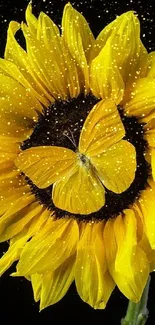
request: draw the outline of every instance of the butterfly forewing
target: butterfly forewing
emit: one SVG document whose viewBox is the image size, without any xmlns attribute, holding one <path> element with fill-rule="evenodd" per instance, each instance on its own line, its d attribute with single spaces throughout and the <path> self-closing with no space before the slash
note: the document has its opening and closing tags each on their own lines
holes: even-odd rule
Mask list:
<svg viewBox="0 0 155 325">
<path fill-rule="evenodd" d="M 109 100 L 102 100 L 95 105 L 87 117 L 82 129 L 79 142 L 79 151 L 84 154 L 88 156 L 93 156 L 101 153 L 108 148 L 123 138 L 125 134 L 125 130 L 116 106 L 112 100 L 108 99 Z"/>
<path fill-rule="evenodd" d="M 69 149 L 63 147 L 47 146 L 42 146 L 38 147 L 34 147 L 24 151 L 17 157 L 15 162 L 17 167 L 27 176 L 32 180 L 32 182 L 40 188 L 45 188 L 57 181 L 67 174 L 71 171 L 77 159 L 76 153 Z"/>
</svg>

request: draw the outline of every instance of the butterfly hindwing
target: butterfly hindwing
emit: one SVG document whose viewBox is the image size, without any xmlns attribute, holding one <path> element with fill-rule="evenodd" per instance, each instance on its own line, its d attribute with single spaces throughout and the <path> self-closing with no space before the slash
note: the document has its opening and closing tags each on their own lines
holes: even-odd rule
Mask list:
<svg viewBox="0 0 155 325">
<path fill-rule="evenodd" d="M 105 192 L 104 188 L 101 183 L 94 175 L 90 169 L 83 164 L 79 162 L 73 173 L 69 175 L 55 183 L 53 187 L 52 198 L 56 206 L 63 210 L 69 211 L 70 213 L 79 214 L 89 214 L 94 212 L 100 209 L 104 205 L 105 201 L 105 196 L 104 192 Z"/>
</svg>

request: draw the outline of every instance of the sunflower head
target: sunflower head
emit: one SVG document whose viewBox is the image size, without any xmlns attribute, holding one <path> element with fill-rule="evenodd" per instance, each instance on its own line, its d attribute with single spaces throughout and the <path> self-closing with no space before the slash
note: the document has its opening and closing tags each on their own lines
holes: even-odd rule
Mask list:
<svg viewBox="0 0 155 325">
<path fill-rule="evenodd" d="M 140 27 L 138 18 L 131 10 L 118 17 L 101 31 L 96 40 L 85 18 L 68 3 L 63 12 L 61 31 L 47 15 L 41 12 L 38 19 L 33 15 L 31 2 L 26 9 L 26 23 L 11 22 L 9 26 L 4 59 L 0 59 L 0 214 L 0 241 L 10 240 L 9 249 L 0 260 L 1 274 L 15 261 L 19 259 L 14 276 L 24 276 L 32 282 L 35 302 L 39 300 L 41 309 L 57 302 L 64 296 L 71 284 L 75 280 L 77 291 L 82 299 L 94 308 L 103 310 L 116 284 L 126 297 L 135 302 L 139 301 L 149 273 L 155 266 L 155 224 L 153 212 L 155 208 L 155 91 L 154 53 L 148 54 L 140 39 Z M 15 38 L 16 33 L 20 28 L 26 40 L 26 51 L 19 45 Z"/>
</svg>

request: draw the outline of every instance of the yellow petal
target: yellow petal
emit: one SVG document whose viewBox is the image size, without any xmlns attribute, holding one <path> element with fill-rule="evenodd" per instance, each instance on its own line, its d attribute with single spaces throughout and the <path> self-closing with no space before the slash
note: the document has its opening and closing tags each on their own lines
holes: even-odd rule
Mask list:
<svg viewBox="0 0 155 325">
<path fill-rule="evenodd" d="M 147 141 L 150 147 L 155 147 L 155 118 L 152 119 L 146 124 L 144 126 L 145 133 L 144 134 L 145 138 Z"/>
<path fill-rule="evenodd" d="M 20 148 L 18 143 L 16 143 L 16 139 L 11 137 L 1 136 L 0 137 L 0 167 L 7 165 L 5 164 L 12 166 L 14 165 L 13 161 L 17 155 L 20 151 Z"/>
<path fill-rule="evenodd" d="M 115 263 L 115 271 L 127 277 L 131 278 L 131 279 L 135 277 L 134 271 L 139 269 L 140 274 L 139 280 L 137 276 L 137 280 L 142 284 L 141 293 L 143 290 L 143 281 L 147 281 L 149 270 L 147 258 L 144 252 L 140 247 L 137 247 L 137 224 L 134 212 L 128 209 L 124 211 L 124 217 L 118 216 L 115 222 L 114 229 L 117 244 L 118 248 L 117 249 L 117 253 Z M 145 278 L 140 280 L 140 277 Z"/>
<path fill-rule="evenodd" d="M 46 100 L 45 96 L 41 95 L 41 90 L 39 94 L 35 89 L 34 84 L 27 79 L 25 78 L 26 76 L 21 69 L 21 72 L 18 67 L 12 62 L 8 61 L 5 59 L 0 59 L 0 73 L 5 75 L 13 77 L 13 79 L 15 79 L 20 84 L 26 88 L 26 91 L 33 97 L 37 98 L 44 106 L 48 106 L 49 102 Z M 41 105 L 40 107 L 37 107 L 37 110 L 42 111 Z"/>
<path fill-rule="evenodd" d="M 47 271 L 53 271 L 59 267 L 62 263 L 76 251 L 78 238 L 78 226 L 75 220 L 70 220 L 62 219 L 54 221 L 49 218 L 46 224 L 25 246 L 23 250 L 21 255 L 20 260 L 17 266 L 17 276 L 22 275 L 26 276 L 35 273 L 43 273 Z"/>
<path fill-rule="evenodd" d="M 122 139 L 125 134 L 125 130 L 116 106 L 112 100 L 107 99 L 106 101 L 102 100 L 97 103 L 90 112 L 87 117 L 84 123 L 80 136 L 79 145 L 79 149 L 80 153 L 85 154 L 89 157 L 95 156 L 101 153 L 109 147 L 115 143 Z"/>
<path fill-rule="evenodd" d="M 139 21 L 134 12 L 130 11 L 119 16 L 113 21 L 104 28 L 99 35 L 96 40 L 94 47 L 95 57 L 99 52 L 103 48 L 110 37 L 115 35 L 120 36 L 116 39 L 118 40 L 117 45 L 115 48 L 115 59 L 118 67 L 120 71 L 122 77 L 125 84 L 125 92 L 127 93 L 131 85 L 135 79 L 140 78 L 145 76 L 147 65 L 146 67 L 147 59 L 148 55 L 146 50 L 141 42 L 140 37 L 140 26 Z"/>
<path fill-rule="evenodd" d="M 67 259 L 60 267 L 53 272 L 48 272 L 42 277 L 41 282 L 40 304 L 40 310 L 41 310 L 47 307 L 56 303 L 61 300 L 68 290 L 70 286 L 74 279 L 74 271 L 75 259 L 75 255 L 73 255 Z"/>
<path fill-rule="evenodd" d="M 94 42 L 94 38 L 92 33 L 84 17 L 77 11 L 72 7 L 70 3 L 68 3 L 65 7 L 63 12 L 62 25 L 62 36 L 64 39 L 69 49 L 71 54 L 79 68 L 80 78 L 80 79 L 82 83 L 86 93 L 89 89 L 89 73 L 88 71 L 87 60 L 89 60 L 91 48 Z"/>
<path fill-rule="evenodd" d="M 36 274 L 32 274 L 31 277 L 30 277 L 33 290 L 34 298 L 35 302 L 38 302 L 40 300 L 41 286 L 42 286 L 43 274 L 35 273 Z"/>
<path fill-rule="evenodd" d="M 152 149 L 151 152 L 151 161 L 152 173 L 153 179 L 155 182 L 155 149 Z"/>
<path fill-rule="evenodd" d="M 143 224 L 143 230 L 139 239 L 138 244 L 138 245 L 145 253 L 149 262 L 150 268 L 150 272 L 152 272 L 155 268 L 155 250 L 152 249 L 149 242 L 145 232 L 145 230 L 143 222 L 143 217 L 142 213 L 136 203 L 134 205 L 134 211 L 136 215 L 136 218 L 141 219 L 141 223 Z M 137 232 L 139 231 L 139 227 L 140 225 L 137 221 Z M 137 238 L 138 240 L 138 235 Z"/>
<path fill-rule="evenodd" d="M 105 45 L 96 58 L 91 62 L 90 69 L 90 87 L 93 93 L 96 97 L 105 99 L 109 98 L 113 99 L 116 104 L 119 104 L 123 97 L 124 91 L 124 83 L 117 64 L 115 56 L 115 51 L 118 45 L 117 44 L 117 36 L 111 36 L 107 41 Z"/>
<path fill-rule="evenodd" d="M 30 88 L 33 88 L 40 98 L 40 101 L 44 103 L 46 105 L 49 99 L 50 103 L 54 99 L 50 95 L 46 88 L 42 86 L 42 84 L 38 81 L 38 77 L 36 76 L 30 63 L 29 57 L 22 47 L 19 45 L 15 38 L 16 31 L 17 32 L 20 28 L 20 24 L 14 21 L 13 21 L 11 22 L 10 22 L 7 34 L 7 41 L 5 51 L 4 58 L 9 61 L 16 65 L 23 77 L 21 78 L 21 82 L 23 82 L 23 78 L 24 78 L 24 82 L 25 84 L 25 80 L 30 84 Z M 15 76 L 15 69 L 13 69 L 13 73 Z M 16 80 L 19 75 L 19 71 L 16 78 Z"/>
<path fill-rule="evenodd" d="M 99 177 L 103 184 L 107 189 L 116 193 L 121 193 L 128 189 L 135 177 L 136 165 L 136 152 L 134 146 L 130 143 L 125 140 L 121 140 L 102 153 L 97 156 L 90 158 L 90 161 L 95 168 Z"/>
<path fill-rule="evenodd" d="M 1 108 L 0 117 L 0 130 L 1 134 L 8 136 L 19 137 L 25 138 L 30 134 L 34 121 L 37 121 L 38 116 L 35 110 L 42 111 L 42 107 L 38 100 L 34 97 L 22 86 L 15 80 L 8 76 L 0 75 L 0 104 Z"/>
<path fill-rule="evenodd" d="M 66 51 L 61 38 L 53 38 L 53 44 L 52 48 L 47 49 L 44 43 L 44 39 L 39 40 L 35 38 L 32 34 L 30 34 L 28 29 L 26 25 L 22 23 L 22 30 L 26 40 L 27 50 L 29 61 L 38 79 L 40 84 L 43 84 L 43 87 L 48 90 L 49 94 L 53 97 L 58 99 L 60 98 L 65 99 L 70 96 L 69 90 L 74 91 L 69 83 L 70 78 L 71 80 L 72 72 L 75 79 L 74 85 L 76 88 L 76 93 L 78 94 L 77 89 L 78 91 L 78 80 L 77 71 L 74 63 L 70 56 Z M 66 71 L 66 66 L 68 67 Z"/>
<path fill-rule="evenodd" d="M 125 276 L 121 272 L 121 274 L 116 272 L 113 278 L 121 292 L 130 300 L 136 303 L 140 301 L 141 297 L 147 281 L 150 271 L 149 262 L 144 252 L 138 245 L 135 251 L 135 257 L 133 261 L 133 276 L 132 278 Z"/>
<path fill-rule="evenodd" d="M 16 200 L 20 199 L 23 195 L 23 194 L 27 196 L 28 193 L 29 195 L 30 189 L 28 185 L 22 186 L 21 181 L 21 180 L 16 173 L 15 175 L 7 175 L 8 177 L 3 178 L 1 182 L 0 195 L 1 198 L 0 203 L 0 216 L 2 216 L 4 214 L 15 204 Z M 17 180 L 17 182 L 14 181 Z"/>
<path fill-rule="evenodd" d="M 155 51 L 148 54 L 148 67 L 146 75 L 147 77 L 152 78 L 154 79 L 155 77 Z"/>
<path fill-rule="evenodd" d="M 42 12 L 41 12 L 39 16 L 38 21 L 37 38 L 47 50 L 48 53 L 50 50 L 50 56 L 52 55 L 53 59 L 60 70 L 61 75 L 63 70 L 63 81 L 61 77 L 61 82 L 66 83 L 67 88 L 69 91 L 69 95 L 72 99 L 72 97 L 76 97 L 79 95 L 80 91 L 80 83 L 81 83 L 80 79 L 78 75 L 78 68 L 75 61 L 72 57 L 67 47 L 64 42 L 63 38 L 60 36 L 60 32 L 59 29 L 54 23 L 47 15 Z M 53 62 L 52 64 L 52 71 L 53 69 Z"/>
<path fill-rule="evenodd" d="M 15 235 L 10 241 L 10 246 L 8 250 L 2 257 L 0 260 L 0 275 L 2 275 L 12 264 L 12 263 L 20 258 L 20 255 L 25 244 L 29 238 L 33 236 L 36 232 L 38 232 L 40 228 L 45 222 L 49 216 L 49 211 L 45 210 L 39 217 L 38 215 L 32 219 L 34 220 L 32 221 L 30 221 L 19 234 Z"/>
<path fill-rule="evenodd" d="M 20 142 L 25 140 L 26 139 L 32 134 L 32 130 L 33 120 L 27 117 L 25 117 L 19 114 L 17 114 L 16 110 L 16 106 L 13 107 L 11 101 L 7 98 L 5 97 L 1 98 L 0 99 L 0 105 L 1 109 L 0 114 L 0 136 L 3 136 L 16 138 L 16 142 Z M 12 112 L 12 107 L 15 110 L 13 111 Z M 18 103 L 17 106 L 19 106 Z"/>
<path fill-rule="evenodd" d="M 117 66 L 118 66 L 125 85 L 125 91 L 127 92 L 130 88 L 132 84 L 136 79 L 144 77 L 146 75 L 147 61 L 147 55 L 148 57 L 147 51 L 141 42 L 140 37 L 140 26 L 138 18 L 131 12 L 127 12 L 124 16 L 121 23 L 119 28 L 115 27 L 119 36 L 117 39 L 117 46 L 115 49 L 115 54 Z"/>
<path fill-rule="evenodd" d="M 5 165 L 4 168 L 0 168 L 0 181 L 3 185 L 3 182 L 7 179 L 13 178 L 13 179 L 17 177 L 18 179 L 19 173 L 19 172 L 16 168 L 12 167 L 12 166 L 8 168 L 9 167 L 5 168 Z"/>
<path fill-rule="evenodd" d="M 21 251 L 25 244 L 28 238 L 22 233 L 22 235 L 20 232 L 20 237 L 18 239 L 18 243 L 13 244 L 15 245 L 10 246 L 7 252 L 1 257 L 0 262 L 0 276 L 12 265 L 14 261 L 18 260 L 20 254 L 18 253 Z"/>
<path fill-rule="evenodd" d="M 147 122 L 152 118 L 155 113 L 155 80 L 150 78 L 143 78 L 141 79 L 136 81 L 134 85 L 134 87 L 131 93 L 130 99 L 126 104 L 124 107 L 126 114 L 131 116 L 133 115 L 141 119 L 142 122 Z"/>
<path fill-rule="evenodd" d="M 9 239 L 21 231 L 26 224 L 37 214 L 41 212 L 42 208 L 38 203 L 34 204 L 32 204 L 36 198 L 30 193 L 24 195 L 23 196 L 21 192 L 21 197 L 15 200 L 13 204 L 9 207 L 9 205 L 7 211 L 1 216 L 0 221 L 0 242 L 5 241 Z"/>
<path fill-rule="evenodd" d="M 31 96 L 30 92 L 20 85 L 17 81 L 10 77 L 2 75 L 0 75 L 0 96 L 2 100 L 7 100 L 8 106 L 8 111 L 16 112 L 22 116 L 30 118 L 36 120 L 37 114 L 36 115 L 36 110 L 40 112 L 42 111 L 42 107 L 40 103 L 32 96 Z"/>
<path fill-rule="evenodd" d="M 75 268 L 75 279 L 77 290 L 81 298 L 91 306 L 96 309 L 104 309 L 109 298 L 114 288 L 114 283 L 108 271 L 107 266 L 105 255 L 105 250 L 103 241 L 102 237 L 103 227 L 103 223 L 101 222 L 97 224 L 95 223 L 87 223 L 84 227 L 83 231 L 78 247 L 77 254 L 77 258 Z"/>
<path fill-rule="evenodd" d="M 124 223 L 116 220 L 109 220 L 106 224 L 104 231 L 104 240 L 106 252 L 106 256 L 108 264 L 109 270 L 115 282 L 122 293 L 130 300 L 134 302 L 138 302 L 141 298 L 142 292 L 146 283 L 149 272 L 149 266 L 148 261 L 145 254 L 137 245 L 134 251 L 133 259 L 131 259 L 130 250 L 129 252 L 129 257 L 127 251 L 126 254 L 127 259 L 120 265 L 115 262 L 117 258 L 119 253 L 118 249 L 123 245 L 129 245 L 125 243 L 124 236 L 125 234 Z M 130 266 L 128 274 L 126 268 L 126 267 L 126 263 Z M 118 271 L 119 270 L 123 273 L 119 273 Z M 118 248 L 117 244 L 119 243 L 119 248 Z M 128 240 L 132 241 L 132 238 Z M 108 242 L 108 245 L 105 244 Z M 117 223 L 115 226 L 115 222 Z M 131 249 L 132 251 L 133 245 Z"/>
<path fill-rule="evenodd" d="M 141 194 L 141 196 L 138 203 L 137 204 L 141 211 L 143 216 L 143 223 L 144 221 L 146 235 L 148 239 L 152 249 L 155 249 L 155 220 L 154 216 L 155 206 L 155 199 L 154 201 L 155 193 L 155 186 L 153 181 L 150 181 L 149 183 L 150 187 L 149 185 Z"/>
<path fill-rule="evenodd" d="M 71 52 L 72 53 L 73 51 L 73 56 L 75 55 L 79 62 L 79 59 L 76 52 L 77 46 L 78 45 L 76 42 L 78 37 L 80 36 L 81 40 L 82 40 L 83 50 L 85 54 L 88 61 L 89 61 L 90 51 L 91 53 L 91 47 L 92 47 L 95 40 L 90 28 L 86 20 L 83 15 L 73 8 L 69 2 L 65 7 L 63 13 L 62 21 L 63 37 L 64 37 Z"/>
<path fill-rule="evenodd" d="M 46 47 L 46 48 L 55 50 L 58 46 L 59 43 L 60 48 L 61 46 L 60 30 L 56 25 L 49 17 L 49 16 L 42 12 L 39 15 L 38 22 L 36 38 L 40 41 L 43 41 Z M 57 46 L 55 49 L 53 48 L 54 44 L 54 42 Z"/>
<path fill-rule="evenodd" d="M 24 151 L 16 158 L 15 162 L 16 166 L 30 178 L 33 182 L 36 185 L 40 188 L 45 188 L 52 184 L 66 175 L 71 172 L 75 162 L 76 162 L 77 158 L 76 154 L 72 150 L 61 147 L 49 146 L 43 146 L 39 147 L 35 147 L 28 149 Z"/>
<path fill-rule="evenodd" d="M 107 41 L 110 36 L 115 34 L 119 35 L 122 31 L 123 29 L 127 29 L 127 26 L 133 17 L 133 11 L 128 11 L 119 16 L 115 17 L 117 18 L 115 19 L 105 27 L 103 29 L 99 34 L 96 39 L 94 46 L 95 49 L 94 49 L 96 56 L 98 55 L 100 51 L 105 45 Z M 136 20 L 136 16 L 134 16 L 135 18 Z"/>
<path fill-rule="evenodd" d="M 26 19 L 27 25 L 28 23 L 29 30 L 35 37 L 37 33 L 38 22 L 37 18 L 32 14 L 32 3 L 29 3 L 26 9 L 25 17 Z"/>
<path fill-rule="evenodd" d="M 0 177 L 1 181 L 0 192 L 1 200 L 0 202 L 1 204 L 4 198 L 11 196 L 10 193 L 13 195 L 18 193 L 18 189 L 20 191 L 20 195 L 24 193 L 22 192 L 26 193 L 30 191 L 30 188 L 28 184 L 26 184 L 25 180 L 22 175 L 19 174 L 17 170 L 18 169 L 14 170 L 14 168 L 10 167 L 11 168 L 2 169 L 1 167 L 0 172 Z M 12 204 L 11 201 L 10 203 Z"/>
<path fill-rule="evenodd" d="M 80 162 L 78 167 L 74 170 L 72 174 L 68 175 L 64 178 L 54 184 L 52 194 L 52 198 L 55 206 L 63 210 L 76 214 L 89 214 L 98 211 L 105 203 L 105 192 L 104 188 L 100 182 L 96 177 L 91 169 L 81 162 Z"/>
</svg>

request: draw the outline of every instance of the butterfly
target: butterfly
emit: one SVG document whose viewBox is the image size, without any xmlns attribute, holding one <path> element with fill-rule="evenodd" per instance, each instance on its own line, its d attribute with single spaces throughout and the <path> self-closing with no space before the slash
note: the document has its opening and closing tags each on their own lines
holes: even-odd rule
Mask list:
<svg viewBox="0 0 155 325">
<path fill-rule="evenodd" d="M 33 147 L 23 151 L 18 155 L 15 161 L 16 166 L 29 177 L 38 188 L 43 189 L 53 184 L 52 193 L 52 200 L 56 207 L 74 214 L 89 214 L 97 211 L 105 205 L 105 194 L 107 189 L 115 193 L 121 193 L 128 189 L 135 177 L 136 165 L 136 152 L 134 146 L 126 140 L 122 140 L 125 135 L 125 130 L 116 105 L 110 98 L 105 100 L 100 100 L 92 109 L 89 113 L 84 123 L 80 134 L 78 147 L 75 152 L 65 147 L 51 146 L 45 146 Z"/>
</svg>

